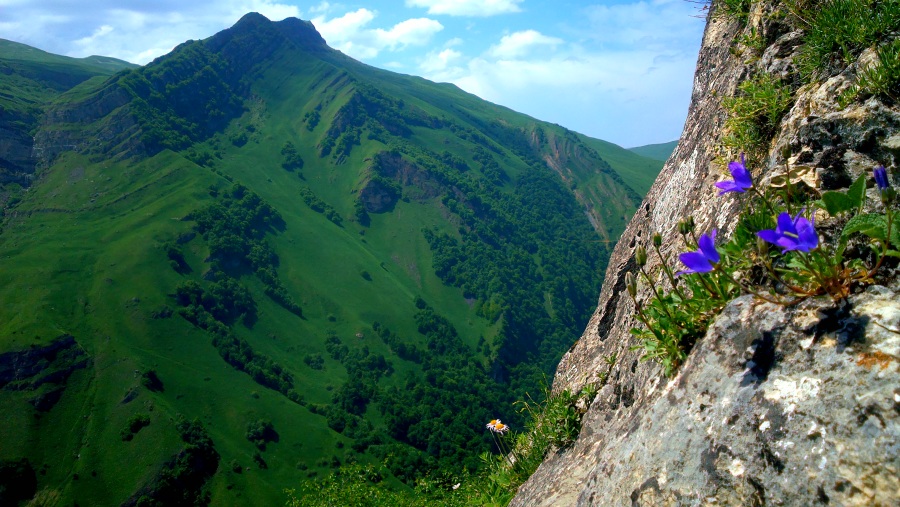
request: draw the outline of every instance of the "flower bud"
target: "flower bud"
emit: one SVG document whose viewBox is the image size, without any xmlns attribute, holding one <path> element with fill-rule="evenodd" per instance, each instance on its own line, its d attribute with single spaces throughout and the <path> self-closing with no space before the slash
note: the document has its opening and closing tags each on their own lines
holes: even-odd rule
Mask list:
<svg viewBox="0 0 900 507">
<path fill-rule="evenodd" d="M 876 184 L 880 191 L 884 192 L 883 191 L 890 187 L 890 182 L 888 177 L 887 172 L 884 166 L 877 166 L 873 171 L 874 177 Z"/>
<path fill-rule="evenodd" d="M 636 283 L 636 279 L 633 273 L 629 272 L 625 274 L 625 282 L 626 288 L 629 294 L 633 299 L 636 298 L 637 290 Z"/>
<path fill-rule="evenodd" d="M 647 255 L 646 251 L 644 247 L 639 245 L 635 251 L 635 259 L 638 266 L 642 267 L 646 264 L 647 260 Z"/>
<path fill-rule="evenodd" d="M 695 224 L 693 216 L 689 215 L 686 220 L 686 226 L 687 228 L 689 233 L 694 231 L 695 229 Z"/>
<path fill-rule="evenodd" d="M 892 187 L 888 187 L 881 191 L 881 198 L 882 202 L 885 206 L 889 206 L 896 200 L 897 196 L 896 190 Z"/>
<path fill-rule="evenodd" d="M 687 221 L 684 219 L 679 220 L 679 221 L 677 226 L 679 234 L 684 235 L 685 235 L 689 234 L 690 230 Z"/>
<path fill-rule="evenodd" d="M 662 239 L 661 235 L 657 232 L 652 236 L 652 242 L 654 246 L 654 247 L 658 248 L 660 247 L 662 243 Z"/>
</svg>

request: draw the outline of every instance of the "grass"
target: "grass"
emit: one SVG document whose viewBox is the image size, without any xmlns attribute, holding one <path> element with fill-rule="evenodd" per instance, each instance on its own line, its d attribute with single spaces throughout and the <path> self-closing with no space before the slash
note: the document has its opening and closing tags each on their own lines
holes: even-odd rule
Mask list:
<svg viewBox="0 0 900 507">
<path fill-rule="evenodd" d="M 798 58 L 798 64 L 803 75 L 810 79 L 815 79 L 831 75 L 831 71 L 854 62 L 864 48 L 873 46 L 900 29 L 900 4 L 894 1 L 874 2 L 867 0 L 831 0 L 815 5 L 797 5 L 793 10 L 805 32 L 804 43 Z"/>
<path fill-rule="evenodd" d="M 768 150 L 768 143 L 777 128 L 782 117 L 789 109 L 793 102 L 791 90 L 776 77 L 766 74 L 760 74 L 739 84 L 737 95 L 724 99 L 723 106 L 729 115 L 725 123 L 723 145 L 734 154 L 744 150 L 752 161 L 758 159 Z"/>
</svg>

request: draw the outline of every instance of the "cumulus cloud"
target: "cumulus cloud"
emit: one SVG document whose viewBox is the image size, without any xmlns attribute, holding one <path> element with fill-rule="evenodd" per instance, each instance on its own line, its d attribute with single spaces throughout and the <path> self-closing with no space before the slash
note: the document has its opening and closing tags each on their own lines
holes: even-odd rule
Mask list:
<svg viewBox="0 0 900 507">
<path fill-rule="evenodd" d="M 312 20 L 313 24 L 330 45 L 356 58 L 369 59 L 376 57 L 382 50 L 397 51 L 410 46 L 418 46 L 427 45 L 435 34 L 444 29 L 443 24 L 428 18 L 415 18 L 399 22 L 389 29 L 375 28 L 366 28 L 377 15 L 364 7 L 336 18 L 328 19 L 317 17 Z"/>
<path fill-rule="evenodd" d="M 680 0 L 656 0 L 613 6 L 591 6 L 585 10 L 581 25 L 560 28 L 562 37 L 549 36 L 534 30 L 526 30 L 504 35 L 486 50 L 474 55 L 455 54 L 453 59 L 440 59 L 440 53 L 434 53 L 420 63 L 419 71 L 429 79 L 452 83 L 473 94 L 541 119 L 562 124 L 571 129 L 628 146 L 673 140 L 679 136 L 690 98 L 694 67 L 703 21 L 692 17 L 695 11 Z M 619 44 L 615 37 L 628 38 L 628 44 Z M 690 30 L 678 27 L 687 24 Z"/>
<path fill-rule="evenodd" d="M 485 17 L 501 14 L 520 12 L 519 5 L 523 0 L 406 0 L 406 5 L 412 7 L 422 7 L 427 8 L 429 14 L 438 15 Z"/>
<path fill-rule="evenodd" d="M 527 55 L 534 49 L 540 47 L 554 47 L 563 43 L 563 39 L 544 35 L 537 31 L 533 30 L 525 30 L 506 35 L 501 38 L 500 42 L 490 48 L 489 53 L 496 58 L 505 59 L 512 59 L 521 57 Z"/>
<path fill-rule="evenodd" d="M 274 0 L 196 0 L 189 2 L 178 0 L 132 3 L 115 0 L 99 0 L 88 2 L 66 2 L 35 0 L 24 2 L 9 2 L 4 0 L 3 17 L 0 27 L 3 37 L 38 47 L 43 50 L 74 57 L 82 57 L 94 54 L 115 57 L 135 63 L 143 64 L 167 52 L 186 40 L 208 37 L 232 25 L 243 15 L 249 12 L 257 12 L 275 21 L 290 17 L 299 17 L 301 13 L 296 6 Z"/>
<path fill-rule="evenodd" d="M 432 74 L 440 72 L 452 67 L 457 61 L 461 59 L 462 55 L 459 51 L 448 48 L 438 52 L 436 51 L 428 52 L 418 67 L 424 72 L 428 74 Z"/>
</svg>

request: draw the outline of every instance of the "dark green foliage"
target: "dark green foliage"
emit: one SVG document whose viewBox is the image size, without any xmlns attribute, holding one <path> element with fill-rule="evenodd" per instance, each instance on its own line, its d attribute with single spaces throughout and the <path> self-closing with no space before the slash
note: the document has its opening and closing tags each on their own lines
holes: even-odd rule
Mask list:
<svg viewBox="0 0 900 507">
<path fill-rule="evenodd" d="M 286 309 L 301 317 L 302 311 L 280 281 L 275 270 L 278 258 L 265 239 L 265 234 L 284 228 L 284 223 L 279 213 L 256 194 L 239 184 L 235 184 L 220 200 L 192 213 L 191 217 L 196 223 L 195 229 L 206 241 L 210 249 L 209 259 L 213 272 L 220 273 L 215 277 L 229 281 L 229 274 L 236 275 L 246 270 L 253 270 L 259 279 L 266 287 L 266 294 Z M 239 290 L 232 284 L 220 288 L 220 290 Z M 255 306 L 253 306 L 254 313 L 241 312 L 251 318 L 255 316 Z M 251 310 L 249 304 L 237 309 Z M 242 303 L 248 303 L 247 298 L 241 298 Z M 236 316 L 228 314 L 231 320 Z"/>
<path fill-rule="evenodd" d="M 164 388 L 163 384 L 158 375 L 155 369 L 151 368 L 141 373 L 141 382 L 144 387 L 151 391 L 156 392 L 163 392 Z"/>
<path fill-rule="evenodd" d="M 252 458 L 254 462 L 259 468 L 264 470 L 269 468 L 267 463 L 259 452 L 254 452 Z"/>
<path fill-rule="evenodd" d="M 127 506 L 179 506 L 190 507 L 208 505 L 210 501 L 209 494 L 204 487 L 208 479 L 217 471 L 220 459 L 212 441 L 202 424 L 196 420 L 190 422 L 179 415 L 176 428 L 184 444 L 183 448 L 165 464 L 160 472 L 145 486 L 138 491 L 122 505 Z"/>
<path fill-rule="evenodd" d="M 176 287 L 175 294 L 176 303 L 184 307 L 198 306 L 210 314 L 214 319 L 230 325 L 236 321 L 238 317 L 244 316 L 245 321 L 254 321 L 256 317 L 256 305 L 247 289 L 233 278 L 223 276 L 219 281 L 208 284 L 205 290 L 198 282 L 189 279 Z"/>
<path fill-rule="evenodd" d="M 245 372 L 259 384 L 277 391 L 289 397 L 293 387 L 293 376 L 278 363 L 267 356 L 254 351 L 246 341 L 234 335 L 227 329 L 216 328 L 213 344 L 226 362 L 237 369 Z M 299 400 L 291 399 L 295 402 Z"/>
<path fill-rule="evenodd" d="M 320 354 L 316 353 L 317 354 L 307 354 L 304 358 L 304 363 L 311 368 L 315 370 L 320 370 L 324 369 L 324 360 Z"/>
<path fill-rule="evenodd" d="M 259 419 L 248 424 L 247 430 L 245 435 L 247 440 L 255 444 L 257 448 L 264 451 L 268 442 L 278 442 L 279 436 L 270 420 L 266 419 Z"/>
<path fill-rule="evenodd" d="M 499 411 L 509 406 L 512 401 L 508 390 L 491 378 L 484 364 L 471 361 L 473 351 L 461 341 L 455 329 L 450 322 L 426 305 L 415 314 L 419 331 L 425 338 L 427 350 L 422 353 L 422 376 L 408 375 L 401 386 L 382 389 L 378 397 L 379 407 L 383 415 L 387 432 L 390 437 L 414 447 L 417 451 L 405 450 L 395 447 L 382 451 L 393 456 L 388 462 L 392 474 L 407 479 L 418 477 L 436 467 L 452 470 L 463 468 L 474 470 L 478 467 L 477 453 L 490 450 L 490 441 L 483 430 L 484 422 L 493 419 Z M 391 336 L 391 332 L 379 324 L 375 332 L 382 336 Z"/>
<path fill-rule="evenodd" d="M 283 157 L 282 167 L 289 171 L 299 170 L 303 168 L 304 162 L 303 160 L 297 152 L 295 147 L 291 141 L 287 141 L 282 148 L 281 153 Z"/>
<path fill-rule="evenodd" d="M 320 121 L 321 117 L 319 112 L 321 105 L 318 105 L 314 111 L 308 112 L 304 115 L 304 122 L 306 123 L 306 127 L 309 132 L 313 131 L 316 127 Z"/>
<path fill-rule="evenodd" d="M 373 329 L 376 333 L 391 349 L 395 353 L 402 359 L 417 363 L 421 363 L 423 359 L 424 353 L 421 348 L 397 335 L 376 321 L 373 325 Z M 420 301 L 425 302 L 418 297 L 416 302 Z"/>
<path fill-rule="evenodd" d="M 309 187 L 303 186 L 300 190 L 300 195 L 303 200 L 312 210 L 322 214 L 329 220 L 337 225 L 341 225 L 343 219 L 333 207 L 324 201 L 318 198 Z"/>
<path fill-rule="evenodd" d="M 151 153 L 167 148 L 177 150 L 185 148 L 194 142 L 204 140 L 223 128 L 229 120 L 239 115 L 243 109 L 242 91 L 239 82 L 229 79 L 233 74 L 228 71 L 227 64 L 220 56 L 210 51 L 202 44 L 183 44 L 168 55 L 164 63 L 143 67 L 122 75 L 115 84 L 127 90 L 132 96 L 132 114 L 142 126 L 141 140 Z"/>
<path fill-rule="evenodd" d="M 124 428 L 120 432 L 121 439 L 124 441 L 131 441 L 135 435 L 143 428 L 150 424 L 150 419 L 149 414 L 140 413 L 142 414 L 136 414 L 129 418 Z"/>
<path fill-rule="evenodd" d="M 233 145 L 237 147 L 244 146 L 248 142 L 249 138 L 247 132 L 241 131 L 230 136 L 230 140 Z"/>
<path fill-rule="evenodd" d="M 187 263 L 181 250 L 178 246 L 170 244 L 165 245 L 166 254 L 170 261 L 170 265 L 178 274 L 186 274 L 192 271 L 190 267 Z"/>
<path fill-rule="evenodd" d="M 19 502 L 29 500 L 35 495 L 37 488 L 37 480 L 35 472 L 30 463 L 26 458 L 15 460 L 0 460 L 0 505 L 17 505 Z"/>
</svg>

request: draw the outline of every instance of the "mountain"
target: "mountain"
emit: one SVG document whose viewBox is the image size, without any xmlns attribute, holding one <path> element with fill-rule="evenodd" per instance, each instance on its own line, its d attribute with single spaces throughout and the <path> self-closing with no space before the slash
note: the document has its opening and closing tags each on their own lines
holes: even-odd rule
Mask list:
<svg viewBox="0 0 900 507">
<path fill-rule="evenodd" d="M 30 154 L 5 165 L 0 282 L 0 490 L 82 505 L 270 504 L 284 501 L 283 489 L 350 462 L 379 464 L 388 481 L 410 483 L 422 474 L 474 470 L 493 443 L 483 424 L 501 415 L 512 424 L 522 420 L 511 403 L 540 392 L 543 379 L 574 341 L 593 310 L 609 250 L 642 199 L 640 184 L 659 170 L 627 151 L 481 100 L 453 86 L 367 67 L 328 47 L 311 23 L 291 18 L 278 22 L 250 13 L 231 28 L 202 41 L 188 41 L 143 68 L 109 65 L 106 75 L 94 67 L 110 61 L 93 57 L 77 64 L 43 55 L 16 68 L 21 47 L 1 55 L 17 85 L 7 93 L 23 116 L 8 128 L 23 139 L 19 146 L 0 145 L 4 161 L 30 146 Z M 47 70 L 63 64 L 78 77 L 50 80 Z M 617 158 L 607 163 L 597 143 Z"/>
<path fill-rule="evenodd" d="M 628 148 L 628 150 L 641 156 L 664 162 L 669 158 L 679 142 L 677 140 L 665 143 L 653 144 L 636 147 Z"/>
<path fill-rule="evenodd" d="M 124 69 L 137 67 L 133 64 L 112 58 L 96 56 L 78 59 L 51 54 L 16 42 L 0 39 L 0 74 L 3 78 L 0 82 L 0 184 L 13 182 L 27 185 L 33 173 L 33 137 L 44 105 L 51 101 L 60 94 L 76 85 L 94 78 L 102 79 Z M 0 197 L 0 205 L 4 202 Z"/>
</svg>

